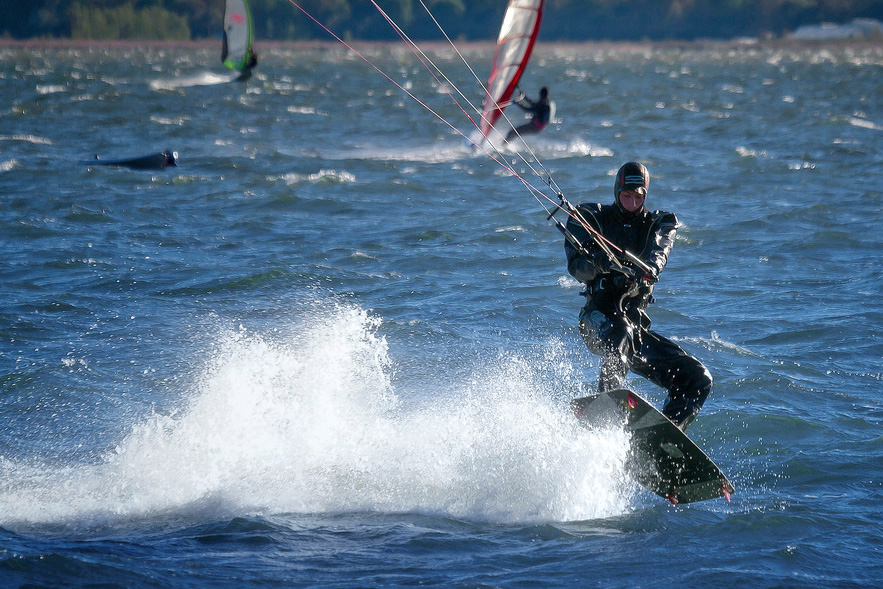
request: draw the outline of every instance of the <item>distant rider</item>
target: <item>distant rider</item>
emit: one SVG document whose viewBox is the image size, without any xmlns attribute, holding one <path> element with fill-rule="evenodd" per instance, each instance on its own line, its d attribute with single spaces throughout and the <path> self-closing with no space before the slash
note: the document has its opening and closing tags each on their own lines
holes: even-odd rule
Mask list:
<svg viewBox="0 0 883 589">
<path fill-rule="evenodd" d="M 240 75 L 237 79 L 237 81 L 246 81 L 251 78 L 253 69 L 257 64 L 257 55 L 252 48 L 248 48 L 248 59 Z"/>
<path fill-rule="evenodd" d="M 247 59 L 239 76 L 235 79 L 238 81 L 246 81 L 251 78 L 253 69 L 258 63 L 256 51 L 254 52 L 253 48 L 249 47 Z M 221 62 L 226 64 L 226 61 L 229 54 L 228 51 L 228 40 L 226 31 L 222 31 L 222 43 Z"/>
<path fill-rule="evenodd" d="M 585 249 L 583 253 L 565 239 L 565 247 L 569 273 L 586 286 L 586 303 L 579 316 L 580 333 L 590 350 L 601 357 L 599 392 L 622 387 L 624 378 L 630 370 L 667 390 L 668 396 L 661 411 L 684 431 L 695 417 L 712 389 L 712 377 L 703 364 L 672 341 L 649 329 L 651 321 L 645 310 L 652 299 L 654 285 L 665 266 L 674 243 L 678 222 L 674 214 L 661 211 L 648 211 L 644 206 L 650 179 L 648 169 L 640 163 L 628 162 L 620 168 L 615 179 L 613 204 L 582 204 L 576 209 L 587 223 L 618 247 L 634 254 L 651 268 L 649 273 L 640 272 L 626 261 L 619 267 L 575 219 L 568 219 L 567 228 Z"/>
<path fill-rule="evenodd" d="M 522 92 L 519 97 L 512 102 L 527 112 L 532 113 L 532 118 L 530 122 L 513 129 L 507 134 L 506 141 L 509 142 L 517 136 L 523 137 L 527 135 L 536 134 L 543 130 L 549 124 L 551 113 L 551 106 L 547 87 L 541 87 L 538 101 L 532 101 Z"/>
</svg>

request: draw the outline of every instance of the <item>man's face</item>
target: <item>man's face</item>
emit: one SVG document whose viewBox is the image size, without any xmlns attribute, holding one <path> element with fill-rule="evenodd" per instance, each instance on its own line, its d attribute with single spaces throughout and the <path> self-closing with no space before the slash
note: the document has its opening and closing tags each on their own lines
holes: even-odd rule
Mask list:
<svg viewBox="0 0 883 589">
<path fill-rule="evenodd" d="M 625 210 L 629 212 L 636 212 L 644 205 L 645 196 L 642 194 L 633 190 L 625 189 L 620 192 L 619 197 L 620 203 Z"/>
</svg>

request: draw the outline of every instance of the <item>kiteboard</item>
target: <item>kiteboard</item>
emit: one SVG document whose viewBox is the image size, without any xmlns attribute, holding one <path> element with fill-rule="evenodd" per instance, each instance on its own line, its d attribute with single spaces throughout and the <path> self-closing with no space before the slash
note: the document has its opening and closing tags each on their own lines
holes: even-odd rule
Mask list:
<svg viewBox="0 0 883 589">
<path fill-rule="evenodd" d="M 734 487 L 717 465 L 675 424 L 638 394 L 625 389 L 617 389 L 590 396 L 574 399 L 571 403 L 571 408 L 579 420 L 588 427 L 597 427 L 605 425 L 624 425 L 631 436 L 627 467 L 630 475 L 642 486 L 675 504 L 682 504 L 722 497 L 729 501 Z"/>
</svg>

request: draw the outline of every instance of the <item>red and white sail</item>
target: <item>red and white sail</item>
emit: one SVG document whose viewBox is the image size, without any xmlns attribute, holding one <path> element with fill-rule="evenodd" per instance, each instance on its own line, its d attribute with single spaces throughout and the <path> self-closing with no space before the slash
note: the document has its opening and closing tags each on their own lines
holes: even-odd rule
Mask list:
<svg viewBox="0 0 883 589">
<path fill-rule="evenodd" d="M 538 35 L 543 12 L 544 0 L 510 0 L 506 11 L 498 38 L 493 62 L 487 86 L 487 92 L 484 100 L 481 127 L 482 136 L 487 137 L 505 108 L 509 103 L 513 93 L 526 67 Z"/>
</svg>

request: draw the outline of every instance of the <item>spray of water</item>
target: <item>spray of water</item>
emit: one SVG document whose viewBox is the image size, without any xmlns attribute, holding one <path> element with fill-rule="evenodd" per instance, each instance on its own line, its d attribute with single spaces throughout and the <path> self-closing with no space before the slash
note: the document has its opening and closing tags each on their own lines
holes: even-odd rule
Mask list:
<svg viewBox="0 0 883 589">
<path fill-rule="evenodd" d="M 7 475 L 0 490 L 0 526 L 47 524 L 88 525 L 173 516 L 207 515 L 220 517 L 250 514 L 372 512 L 434 514 L 480 521 L 507 522 L 573 521 L 618 515 L 628 509 L 634 490 L 623 475 L 626 434 L 617 430 L 590 431 L 580 427 L 548 391 L 556 386 L 523 359 L 503 357 L 478 368 L 467 383 L 426 384 L 427 399 L 412 409 L 398 400 L 391 378 L 393 364 L 384 337 L 377 336 L 380 320 L 354 305 L 336 305 L 314 314 L 284 338 L 271 339 L 241 329 L 222 335 L 188 402 L 172 415 L 151 415 L 134 425 L 114 450 L 97 463 L 56 468 L 3 464 Z"/>
</svg>

